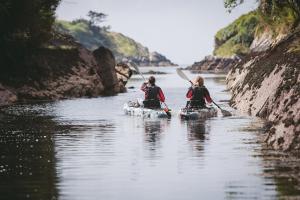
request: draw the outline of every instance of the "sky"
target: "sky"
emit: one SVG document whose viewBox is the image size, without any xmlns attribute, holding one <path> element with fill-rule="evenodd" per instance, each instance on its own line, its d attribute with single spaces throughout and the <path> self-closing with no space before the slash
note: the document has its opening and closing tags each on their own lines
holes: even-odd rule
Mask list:
<svg viewBox="0 0 300 200">
<path fill-rule="evenodd" d="M 102 12 L 108 15 L 107 19 L 104 25 L 110 25 L 112 31 L 119 32 L 130 37 L 145 46 L 151 51 L 156 51 L 163 54 L 172 61 L 178 64 L 190 64 L 196 61 L 200 61 L 204 56 L 212 54 L 214 43 L 214 36 L 217 31 L 230 23 L 241 15 L 246 13 L 256 8 L 255 0 L 248 0 L 242 5 L 236 8 L 229 14 L 223 6 L 223 0 L 63 0 L 57 10 L 56 14 L 59 19 L 70 20 L 86 17 L 89 10 Z"/>
</svg>

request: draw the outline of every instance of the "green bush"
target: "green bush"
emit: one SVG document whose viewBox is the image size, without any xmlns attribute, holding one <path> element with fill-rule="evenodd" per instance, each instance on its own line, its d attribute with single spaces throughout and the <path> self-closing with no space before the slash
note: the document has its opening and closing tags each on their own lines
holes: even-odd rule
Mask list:
<svg viewBox="0 0 300 200">
<path fill-rule="evenodd" d="M 224 28 L 217 32 L 215 36 L 215 46 L 214 55 L 221 56 L 229 57 L 236 54 L 241 55 L 249 52 L 249 48 L 254 38 L 256 28 L 259 22 L 259 18 L 256 10 L 249 13 L 244 15 L 243 15 L 236 20 L 228 26 Z"/>
</svg>

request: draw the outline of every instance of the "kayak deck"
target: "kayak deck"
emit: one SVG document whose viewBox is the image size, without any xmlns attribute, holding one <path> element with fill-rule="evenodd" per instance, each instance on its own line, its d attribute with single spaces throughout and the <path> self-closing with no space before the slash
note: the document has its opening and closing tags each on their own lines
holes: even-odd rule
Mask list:
<svg viewBox="0 0 300 200">
<path fill-rule="evenodd" d="M 216 108 L 210 107 L 209 108 L 197 109 L 186 108 L 182 108 L 179 113 L 179 115 L 181 118 L 182 119 L 205 119 L 215 117 L 218 115 L 218 110 Z"/>
<path fill-rule="evenodd" d="M 143 105 L 141 105 L 136 102 L 131 102 L 131 101 L 129 102 L 124 104 L 123 110 L 126 115 L 135 116 L 146 118 L 169 118 L 169 117 L 166 112 L 162 109 L 156 109 L 144 108 Z"/>
</svg>

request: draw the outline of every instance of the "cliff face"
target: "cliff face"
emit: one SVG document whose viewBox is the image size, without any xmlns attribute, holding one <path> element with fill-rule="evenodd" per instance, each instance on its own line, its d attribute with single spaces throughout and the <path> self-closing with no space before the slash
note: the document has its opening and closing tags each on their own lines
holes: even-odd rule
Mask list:
<svg viewBox="0 0 300 200">
<path fill-rule="evenodd" d="M 149 52 L 148 48 L 139 43 L 132 39 L 120 33 L 109 31 L 103 28 L 96 26 L 90 24 L 87 20 L 82 19 L 71 22 L 61 20 L 57 21 L 55 27 L 59 32 L 66 33 L 71 35 L 80 43 L 90 50 L 94 50 L 102 46 L 107 48 L 111 50 L 115 57 L 117 62 L 132 62 L 140 66 L 171 66 L 176 65 L 164 56 L 159 53 L 155 52 Z"/>
<path fill-rule="evenodd" d="M 95 97 L 100 95 L 113 94 L 125 91 L 124 82 L 118 79 L 115 68 L 116 65 L 112 54 L 108 49 L 104 48 L 99 49 L 94 52 L 93 53 L 74 41 L 72 37 L 60 34 L 54 34 L 53 38 L 47 44 L 28 59 L 28 63 L 25 64 L 32 67 L 27 74 L 28 74 L 21 83 L 16 84 L 8 83 L 3 83 L 0 88 L 1 97 L 0 100 L 0 105 L 6 105 L 15 101 L 32 100 L 50 100 L 66 98 L 81 97 L 85 96 L 90 97 Z M 130 68 L 127 68 L 126 72 L 129 78 L 131 74 Z"/>
<path fill-rule="evenodd" d="M 300 57 L 300 34 L 299 19 L 300 13 L 298 1 L 285 1 L 273 0 L 275 1 L 262 0 L 257 12 L 260 12 L 260 20 L 256 27 L 256 34 L 250 46 L 250 53 L 240 62 L 232 68 L 227 77 L 228 87 L 232 92 L 233 95 L 231 100 L 232 106 L 244 112 L 266 119 L 269 123 L 266 138 L 266 142 L 275 149 L 300 151 Z"/>
<path fill-rule="evenodd" d="M 297 31 L 292 34 L 280 42 L 271 49 L 259 54 L 255 53 L 248 56 L 231 70 L 227 76 L 228 86 L 232 93 L 232 106 L 244 112 L 267 119 L 270 123 L 270 128 L 267 132 L 266 142 L 276 149 L 288 150 L 292 149 L 296 150 L 300 150 L 300 69 L 300 31 Z"/>
</svg>

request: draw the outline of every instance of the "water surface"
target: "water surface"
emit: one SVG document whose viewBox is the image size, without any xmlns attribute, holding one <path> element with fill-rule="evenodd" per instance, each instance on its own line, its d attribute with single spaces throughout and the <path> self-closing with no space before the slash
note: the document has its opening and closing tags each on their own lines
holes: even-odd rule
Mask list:
<svg viewBox="0 0 300 200">
<path fill-rule="evenodd" d="M 181 121 L 175 114 L 186 103 L 185 94 L 189 84 L 185 81 L 176 76 L 174 68 L 155 68 L 155 70 L 168 72 L 166 75 L 157 75 L 157 84 L 163 88 L 169 106 L 173 111 L 173 119 L 145 119 L 127 116 L 123 114 L 122 106 L 126 101 L 144 97 L 139 88 L 143 80 L 136 74 L 127 85 L 135 87 L 126 93 L 111 97 L 87 98 L 39 103 L 21 104 L 3 108 L 0 113 L 0 189 L 1 199 L 52 199 L 75 200 L 89 199 L 118 200 L 123 199 L 134 200 L 165 200 L 228 199 L 274 199 L 291 195 L 299 195 L 299 191 L 293 187 L 298 184 L 293 183 L 287 186 L 288 178 L 278 179 L 268 172 L 278 170 L 274 164 L 275 158 L 266 159 L 265 154 L 271 154 L 269 150 L 265 150 L 258 142 L 258 136 L 262 133 L 263 121 L 237 113 L 233 116 L 228 118 L 218 117 L 201 121 Z M 225 75 L 204 74 L 206 85 L 209 89 L 213 98 L 225 108 L 231 110 L 225 102 L 231 97 L 225 90 Z M 153 68 L 142 68 L 145 72 Z"/>
</svg>

